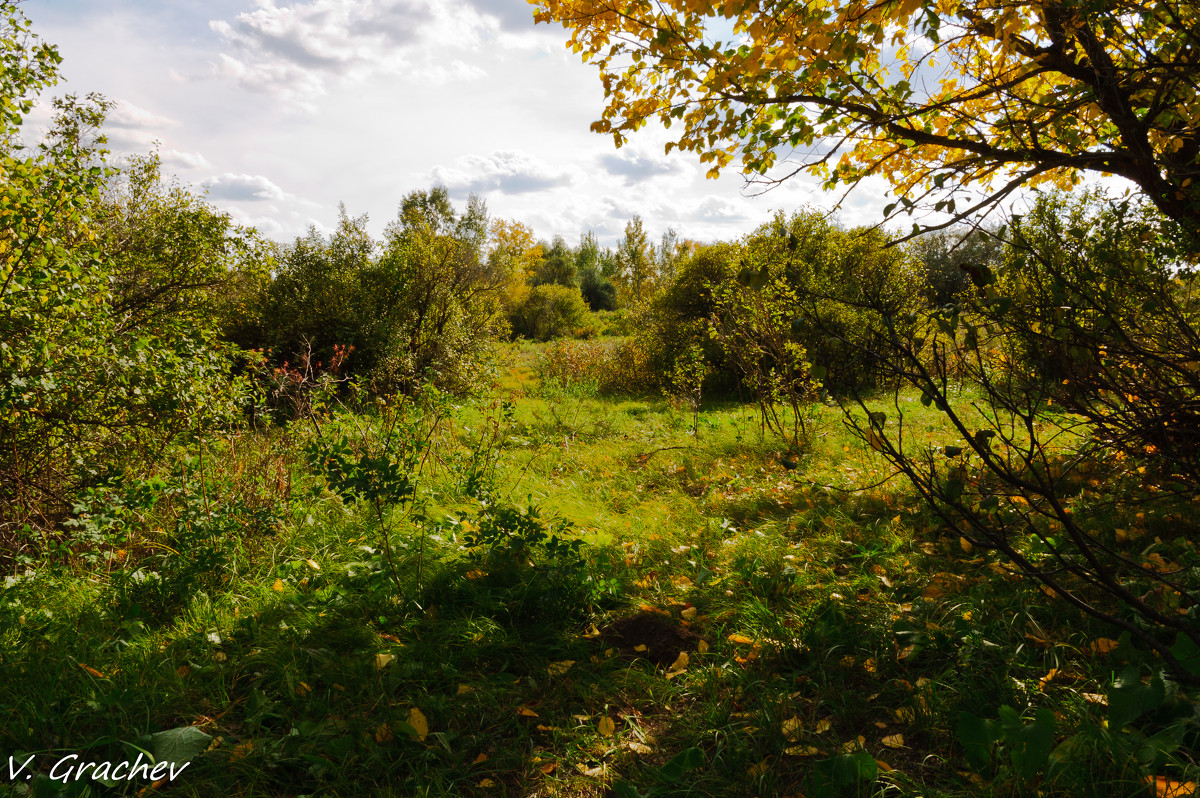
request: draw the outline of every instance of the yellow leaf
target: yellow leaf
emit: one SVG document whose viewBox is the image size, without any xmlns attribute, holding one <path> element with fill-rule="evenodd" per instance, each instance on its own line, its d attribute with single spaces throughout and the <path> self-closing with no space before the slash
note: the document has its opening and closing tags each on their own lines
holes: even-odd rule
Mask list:
<svg viewBox="0 0 1200 798">
<path fill-rule="evenodd" d="M 1051 668 L 1046 675 L 1039 680 L 1038 687 L 1038 691 L 1043 691 L 1047 684 L 1055 677 L 1058 672 L 1058 668 Z"/>
<path fill-rule="evenodd" d="M 687 668 L 689 662 L 689 658 L 687 652 L 681 652 L 676 659 L 668 669 L 669 672 L 680 672 Z"/>
<path fill-rule="evenodd" d="M 630 741 L 623 743 L 623 747 L 639 755 L 647 755 L 653 753 L 653 749 L 649 745 L 634 741 Z"/>
<path fill-rule="evenodd" d="M 414 707 L 410 709 L 407 721 L 408 725 L 414 729 L 417 740 L 424 741 L 429 732 L 429 723 L 425 716 L 418 708 Z"/>
<path fill-rule="evenodd" d="M 386 722 L 377 727 L 374 733 L 374 738 L 378 744 L 391 741 L 393 738 L 393 733 L 391 728 Z"/>
<path fill-rule="evenodd" d="M 910 707 L 901 707 L 894 710 L 894 715 L 899 722 L 906 723 L 912 723 L 915 719 L 915 711 Z"/>
<path fill-rule="evenodd" d="M 1196 793 L 1198 785 L 1194 782 L 1180 782 L 1171 780 L 1163 776 L 1146 776 L 1146 782 L 1154 787 L 1156 798 L 1188 798 Z"/>
<path fill-rule="evenodd" d="M 564 674 L 571 669 L 575 662 L 570 660 L 551 663 L 547 669 L 548 673 L 552 676 L 559 676 Z"/>
<path fill-rule="evenodd" d="M 798 739 L 802 726 L 802 720 L 795 716 L 784 721 L 781 728 L 782 733 L 786 740 L 790 742 L 794 742 Z"/>
<path fill-rule="evenodd" d="M 757 778 L 766 773 L 770 765 L 770 759 L 765 759 L 760 762 L 753 765 L 747 770 L 748 775 L 753 778 Z"/>
<path fill-rule="evenodd" d="M 539 767 L 539 770 L 543 773 L 548 775 L 553 773 L 557 767 L 557 762 L 547 762 Z"/>
<path fill-rule="evenodd" d="M 972 543 L 964 537 L 960 536 L 959 541 L 960 546 L 963 552 L 968 554 L 972 552 L 974 547 Z"/>
<path fill-rule="evenodd" d="M 537 713 L 531 709 L 523 705 L 517 709 L 517 714 L 521 716 L 526 717 L 534 718 L 539 717 Z"/>
<path fill-rule="evenodd" d="M 646 652 L 649 648 L 644 644 L 640 644 L 634 647 L 634 652 Z"/>
<path fill-rule="evenodd" d="M 816 746 L 806 745 L 796 745 L 785 748 L 784 753 L 791 756 L 811 757 L 820 755 L 823 751 Z"/>
<path fill-rule="evenodd" d="M 311 559 L 306 559 L 305 562 L 312 570 L 317 571 L 321 570 L 320 566 L 315 560 Z"/>
<path fill-rule="evenodd" d="M 842 753 L 852 753 L 865 747 L 865 736 L 860 735 L 854 740 L 845 742 L 841 747 Z"/>
<path fill-rule="evenodd" d="M 106 678 L 103 673 L 83 663 L 79 663 L 80 668 L 84 670 L 94 677 L 104 679 L 102 678 Z"/>
<path fill-rule="evenodd" d="M 381 670 L 388 666 L 395 659 L 394 655 L 387 653 L 377 653 L 374 658 L 374 666 L 376 670 Z"/>
<path fill-rule="evenodd" d="M 694 620 L 697 616 L 697 608 L 693 606 L 694 607 L 688 607 L 680 611 L 681 617 L 688 620 Z"/>
<path fill-rule="evenodd" d="M 815 733 L 821 734 L 827 731 L 831 728 L 831 722 L 827 719 L 823 719 L 817 722 L 815 729 Z"/>
<path fill-rule="evenodd" d="M 892 748 L 904 747 L 904 738 L 902 734 L 896 734 L 883 737 L 881 741 L 883 745 Z"/>
<path fill-rule="evenodd" d="M 301 680 L 297 685 L 296 690 L 296 694 L 299 696 L 303 696 L 311 693 L 311 687 Z"/>
<path fill-rule="evenodd" d="M 496 786 L 496 782 L 489 778 L 484 778 L 479 782 L 478 787 L 483 788 L 491 788 Z"/>
<path fill-rule="evenodd" d="M 276 578 L 272 586 L 272 590 L 279 592 L 283 591 L 284 585 L 280 578 Z"/>
<path fill-rule="evenodd" d="M 474 691 L 474 688 L 469 685 L 463 684 L 458 685 L 456 695 L 463 695 Z"/>
<path fill-rule="evenodd" d="M 598 722 L 598 731 L 605 736 L 612 736 L 615 732 L 615 723 L 610 717 L 605 716 Z"/>
<path fill-rule="evenodd" d="M 254 750 L 254 745 L 252 741 L 248 740 L 231 749 L 229 761 L 234 762 L 242 759 Z"/>
<path fill-rule="evenodd" d="M 589 768 L 582 764 L 577 764 L 576 767 L 579 772 L 583 775 L 592 778 L 597 778 L 604 775 L 604 769 L 602 765 L 590 768 Z"/>
<path fill-rule="evenodd" d="M 709 645 L 706 641 L 702 639 L 697 645 L 697 651 L 702 654 L 707 653 L 709 649 Z"/>
<path fill-rule="evenodd" d="M 1102 655 L 1110 653 L 1116 649 L 1119 645 L 1118 641 L 1107 638 L 1099 638 L 1091 643 L 1089 647 L 1090 651 L 1094 654 Z"/>
<path fill-rule="evenodd" d="M 472 764 L 479 764 L 486 761 L 488 758 L 485 753 L 481 753 L 474 759 Z"/>
</svg>

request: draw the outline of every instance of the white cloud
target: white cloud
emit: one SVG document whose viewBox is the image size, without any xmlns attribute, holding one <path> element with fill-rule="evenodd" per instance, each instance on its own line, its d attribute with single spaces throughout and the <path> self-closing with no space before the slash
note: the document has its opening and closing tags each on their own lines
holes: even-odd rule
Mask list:
<svg viewBox="0 0 1200 798">
<path fill-rule="evenodd" d="M 547 190 L 570 185 L 576 181 L 578 175 L 576 170 L 559 168 L 526 154 L 510 151 L 497 151 L 488 156 L 470 155 L 457 158 L 451 167 L 438 166 L 432 170 L 431 177 L 433 182 L 445 185 L 454 196 L 464 196 L 469 193 L 482 193 L 497 191 L 503 194 L 522 194 Z"/>
<path fill-rule="evenodd" d="M 405 75 L 436 84 L 479 77 L 487 73 L 459 58 L 448 58 L 448 52 L 474 50 L 499 27 L 498 21 L 484 16 L 469 6 L 449 0 L 313 0 L 277 7 L 275 0 L 256 0 L 256 10 L 236 15 L 232 20 L 212 20 L 209 27 L 223 39 L 230 52 L 221 53 L 215 71 L 249 89 L 273 93 L 299 106 L 315 111 L 312 100 L 329 92 L 331 85 L 341 81 L 360 83 L 376 74 Z"/>
<path fill-rule="evenodd" d="M 179 125 L 178 121 L 160 115 L 124 100 L 118 100 L 106 118 L 105 123 L 106 128 L 136 129 L 140 130 L 149 129 L 159 130 Z"/>
<path fill-rule="evenodd" d="M 193 169 L 211 169 L 213 164 L 201 153 L 184 152 L 176 149 L 167 149 L 160 153 L 163 164 L 171 167 Z"/>
<path fill-rule="evenodd" d="M 655 157 L 639 152 L 630 151 L 605 155 L 601 157 L 601 163 L 609 173 L 623 177 L 626 185 L 633 185 L 661 176 L 681 174 L 686 168 L 676 160 L 665 157 Z"/>
<path fill-rule="evenodd" d="M 259 175 L 225 173 L 205 181 L 210 198 L 235 201 L 280 201 L 288 198 L 288 194 L 266 177 Z"/>
</svg>

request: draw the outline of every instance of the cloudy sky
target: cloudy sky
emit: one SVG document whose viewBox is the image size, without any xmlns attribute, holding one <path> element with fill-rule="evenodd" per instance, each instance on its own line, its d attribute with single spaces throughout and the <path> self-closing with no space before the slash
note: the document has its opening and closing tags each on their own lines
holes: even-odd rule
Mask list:
<svg viewBox="0 0 1200 798">
<path fill-rule="evenodd" d="M 664 153 L 665 131 L 645 128 L 620 150 L 588 127 L 602 113 L 603 93 L 595 70 L 565 48 L 562 28 L 533 24 L 532 6 L 520 0 L 28 0 L 21 5 L 42 37 L 57 45 L 64 58 L 59 94 L 100 92 L 119 104 L 107 123 L 110 145 L 116 152 L 147 152 L 156 145 L 168 170 L 187 183 L 206 186 L 211 201 L 270 236 L 285 241 L 312 226 L 331 230 L 341 201 L 352 215 L 369 214 L 373 231 L 383 230 L 405 193 L 443 183 L 459 201 L 473 191 L 486 198 L 491 215 L 524 221 L 542 238 L 560 234 L 573 242 L 583 230 L 594 230 L 604 243 L 613 243 L 630 217 L 639 213 L 654 236 L 672 227 L 682 236 L 703 240 L 735 237 L 764 221 L 776 209 L 793 210 L 808 203 L 829 209 L 837 199 L 798 179 L 760 197 L 734 172 L 709 181 L 695 156 Z M 878 191 L 859 191 L 845 202 L 838 218 L 849 224 L 876 222 L 887 199 Z"/>
</svg>

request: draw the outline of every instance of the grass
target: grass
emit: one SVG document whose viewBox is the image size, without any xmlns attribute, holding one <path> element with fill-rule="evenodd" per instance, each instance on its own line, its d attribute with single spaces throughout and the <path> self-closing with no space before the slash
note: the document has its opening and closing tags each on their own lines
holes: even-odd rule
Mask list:
<svg viewBox="0 0 1200 798">
<path fill-rule="evenodd" d="M 734 403 L 705 404 L 693 432 L 691 415 L 656 397 L 626 399 L 538 392 L 526 350 L 509 359 L 492 398 L 458 407 L 438 431 L 420 483 L 420 511 L 392 511 L 395 574 L 382 556 L 379 516 L 365 506 L 346 505 L 305 472 L 294 441 L 277 433 L 233 435 L 209 444 L 207 466 L 188 483 L 192 499 L 207 509 L 224 494 L 271 516 L 271 522 L 238 534 L 217 573 L 154 616 L 116 585 L 142 561 L 152 564 L 154 527 L 180 511 L 159 505 L 137 517 L 146 540 L 73 549 L 53 562 L 32 562 L 0 592 L 0 765 L 34 756 L 30 780 L 0 778 L 0 794 L 141 794 L 147 782 L 52 781 L 48 770 L 65 755 L 96 761 L 132 758 L 153 733 L 194 725 L 212 738 L 182 776 L 153 790 L 179 796 L 498 795 L 586 796 L 617 795 L 1153 795 L 1146 774 L 1186 782 L 1194 734 L 1181 693 L 1126 730 L 1105 730 L 1102 701 L 1114 673 L 1131 664 L 1148 680 L 1155 664 L 1143 652 L 1095 644 L 1112 634 L 941 531 L 920 502 L 877 454 L 843 428 L 836 408 L 819 407 L 812 448 L 794 469 L 784 465 L 779 445 L 762 435 L 753 409 Z M 614 642 L 607 625 L 644 612 L 703 638 L 683 665 L 652 662 Z M 490 548 L 464 545 L 499 507 L 527 508 L 537 506 L 544 526 L 558 516 L 572 524 L 559 538 L 584 541 L 577 555 L 511 536 Z M 964 714 L 994 720 L 1007 705 L 1025 718 L 981 761 L 968 761 L 960 727 Z M 1020 751 L 1042 708 L 1052 712 L 1057 759 L 1031 775 L 1020 774 Z M 947 435 L 939 414 L 902 395 L 907 432 L 935 443 Z M 1164 754 L 1142 750 L 1152 734 L 1180 728 L 1190 735 Z M 490 477 L 486 506 L 469 495 L 472 468 Z M 1142 525 L 1151 538 L 1179 521 L 1150 517 Z"/>
</svg>

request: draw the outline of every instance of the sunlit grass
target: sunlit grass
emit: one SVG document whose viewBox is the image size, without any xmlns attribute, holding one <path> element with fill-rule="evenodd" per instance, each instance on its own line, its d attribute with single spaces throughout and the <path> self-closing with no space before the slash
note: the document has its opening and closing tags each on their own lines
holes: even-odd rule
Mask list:
<svg viewBox="0 0 1200 798">
<path fill-rule="evenodd" d="M 977 774 L 965 763 L 955 730 L 959 712 L 993 719 L 1001 705 L 1058 712 L 1061 734 L 1104 717 L 1095 697 L 1129 652 L 1096 653 L 1093 641 L 1109 634 L 941 530 L 884 459 L 846 429 L 836 406 L 815 407 L 810 448 L 794 463 L 760 427 L 754 409 L 726 401 L 702 406 L 698 422 L 660 397 L 542 396 L 519 359 L 500 376 L 497 397 L 515 402 L 495 446 L 491 502 L 537 506 L 545 518 L 561 516 L 583 540 L 588 579 L 605 581 L 584 600 L 565 606 L 547 599 L 546 584 L 494 577 L 463 545 L 480 505 L 464 492 L 464 469 L 491 413 L 488 403 L 464 404 L 441 432 L 421 480 L 420 508 L 391 513 L 400 583 L 368 562 L 382 542 L 376 515 L 368 507 L 346 507 L 287 458 L 294 501 L 272 537 L 239 542 L 236 578 L 223 590 L 191 596 L 172 618 L 148 624 L 114 601 L 107 573 L 44 568 L 0 595 L 0 760 L 27 751 L 46 764 L 63 752 L 94 751 L 115 758 L 147 733 L 193 724 L 214 737 L 213 747 L 164 793 L 183 795 L 602 795 L 617 781 L 662 795 L 811 795 L 814 775 L 865 750 L 876 771 L 870 778 L 841 778 L 833 792 L 848 795 L 1078 794 L 1078 782 L 1045 780 L 1032 787 L 1003 768 Z M 603 633 L 607 623 L 648 611 L 703 638 L 680 670 L 621 653 Z M 878 399 L 879 406 L 902 407 L 909 440 L 939 446 L 953 441 L 940 414 L 903 395 Z M 1141 785 L 1117 766 L 1092 794 L 1128 795 Z M 698 749 L 701 765 L 672 781 L 661 766 L 688 749 Z M 234 471 L 265 462 L 227 448 L 218 467 Z M 409 722 L 415 709 L 429 722 L 423 741 Z M 1084 762 L 1112 760 L 1099 743 Z M 1148 518 L 1142 526 L 1163 529 L 1168 521 Z"/>
</svg>

